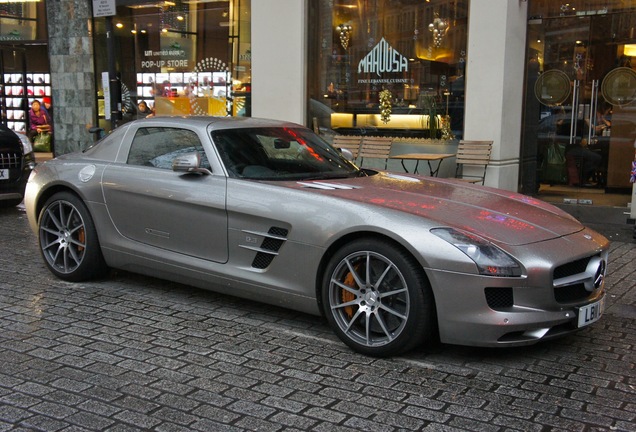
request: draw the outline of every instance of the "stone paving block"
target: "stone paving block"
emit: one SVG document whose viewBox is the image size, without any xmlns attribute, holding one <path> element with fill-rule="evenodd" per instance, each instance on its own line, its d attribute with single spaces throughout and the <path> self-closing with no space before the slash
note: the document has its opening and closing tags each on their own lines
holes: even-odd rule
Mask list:
<svg viewBox="0 0 636 432">
<path fill-rule="evenodd" d="M 197 416 L 168 407 L 162 407 L 153 413 L 152 417 L 157 419 L 164 420 L 174 423 L 180 426 L 187 426 L 199 420 Z"/>
<path fill-rule="evenodd" d="M 74 424 L 84 428 L 96 430 L 104 430 L 115 423 L 114 421 L 105 417 L 90 413 L 86 412 L 78 412 L 71 415 L 65 419 L 67 421 L 72 424 Z"/>
<path fill-rule="evenodd" d="M 336 399 L 328 397 L 324 397 L 319 395 L 306 392 L 302 391 L 296 391 L 289 396 L 289 399 L 294 400 L 305 403 L 309 406 L 320 407 L 326 407 L 334 403 Z"/>
<path fill-rule="evenodd" d="M 64 421 L 60 421 L 43 415 L 34 415 L 20 422 L 20 425 L 25 429 L 19 428 L 15 428 L 7 429 L 5 430 L 18 431 L 46 431 L 50 431 L 55 432 L 64 430 L 68 428 L 68 423 Z M 3 430 L 0 425 L 0 431 Z"/>
<path fill-rule="evenodd" d="M 77 412 L 78 410 L 58 403 L 48 402 L 44 401 L 30 408 L 29 410 L 36 413 L 52 417 L 56 419 L 63 419 Z"/>
<path fill-rule="evenodd" d="M 365 418 L 354 417 L 350 417 L 342 424 L 355 430 L 360 430 L 372 432 L 393 432 L 393 426 L 381 424 Z"/>
<path fill-rule="evenodd" d="M 459 417 L 455 417 L 449 422 L 449 426 L 457 428 L 461 430 L 467 430 L 479 432 L 496 432 L 500 430 L 499 426 L 488 423 L 481 422 L 473 419 Z"/>
<path fill-rule="evenodd" d="M 208 432 L 212 431 L 219 432 L 242 432 L 245 430 L 238 427 L 215 422 L 211 420 L 207 419 L 203 419 L 192 424 L 191 426 L 192 430 L 197 431 Z"/>
<path fill-rule="evenodd" d="M 25 419 L 29 418 L 32 414 L 33 411 L 28 411 L 24 409 L 13 406 L 0 406 L 0 421 L 9 423 L 16 424 Z"/>
<path fill-rule="evenodd" d="M 132 426 L 139 429 L 149 430 L 162 422 L 150 415 L 134 411 L 126 410 L 122 410 L 111 416 L 113 418 L 118 421 L 130 424 Z"/>
</svg>

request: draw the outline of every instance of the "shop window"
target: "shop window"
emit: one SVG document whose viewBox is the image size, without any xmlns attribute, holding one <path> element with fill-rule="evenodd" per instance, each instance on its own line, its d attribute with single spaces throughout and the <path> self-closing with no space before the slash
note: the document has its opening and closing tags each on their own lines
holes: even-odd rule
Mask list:
<svg viewBox="0 0 636 432">
<path fill-rule="evenodd" d="M 441 1 L 433 3 L 402 0 L 385 4 L 381 2 L 352 2 L 348 0 L 323 0 L 310 3 L 310 33 L 309 64 L 317 66 L 310 69 L 308 91 L 309 100 L 308 117 L 319 130 L 331 130 L 341 134 L 369 134 L 447 139 L 462 136 L 464 111 L 464 73 L 467 56 L 467 5 L 461 2 Z"/>
<path fill-rule="evenodd" d="M 139 111 L 138 104 L 143 101 L 158 115 L 225 115 L 250 116 L 249 98 L 251 82 L 250 0 L 232 0 L 209 2 L 182 2 L 133 4 L 117 7 L 117 16 L 112 18 L 116 44 L 115 55 L 116 69 L 120 79 L 122 122 L 146 116 Z M 108 70 L 108 57 L 106 41 L 106 19 L 96 19 L 95 45 L 97 70 Z M 109 111 L 103 95 L 113 95 L 108 80 L 97 81 L 100 123 L 108 129 Z"/>
<path fill-rule="evenodd" d="M 46 16 L 44 6 L 44 2 L 2 2 L 0 5 L 0 42 L 4 43 L 8 42 L 31 41 L 38 39 L 43 40 L 47 39 L 46 28 Z M 38 18 L 40 18 L 40 22 L 38 25 Z"/>
</svg>

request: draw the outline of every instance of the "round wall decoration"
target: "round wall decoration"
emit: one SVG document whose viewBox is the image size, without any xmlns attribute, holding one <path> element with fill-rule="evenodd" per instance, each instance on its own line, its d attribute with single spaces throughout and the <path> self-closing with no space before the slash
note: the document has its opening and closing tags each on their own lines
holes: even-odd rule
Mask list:
<svg viewBox="0 0 636 432">
<path fill-rule="evenodd" d="M 541 74 L 537 80 L 534 89 L 536 98 L 543 104 L 548 106 L 559 105 L 567 100 L 571 91 L 571 85 L 569 77 L 565 72 L 558 70 L 550 70 Z"/>
<path fill-rule="evenodd" d="M 601 91 L 603 96 L 610 104 L 615 105 L 622 106 L 630 104 L 636 99 L 636 71 L 627 67 L 619 67 L 609 72 L 605 77 L 601 85 Z"/>
</svg>

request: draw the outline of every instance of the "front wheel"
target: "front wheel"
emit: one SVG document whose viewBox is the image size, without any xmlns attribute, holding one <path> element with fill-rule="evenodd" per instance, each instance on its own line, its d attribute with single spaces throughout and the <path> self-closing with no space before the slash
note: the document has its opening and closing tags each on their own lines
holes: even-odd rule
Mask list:
<svg viewBox="0 0 636 432">
<path fill-rule="evenodd" d="M 365 354 L 380 357 L 396 355 L 409 350 L 431 338 L 435 324 L 434 302 L 430 287 L 421 267 L 409 254 L 396 246 L 374 240 L 360 240 L 351 243 L 339 250 L 330 261 L 325 274 L 322 293 L 324 312 L 330 324 L 340 339 L 355 351 Z"/>
<path fill-rule="evenodd" d="M 62 192 L 54 195 L 47 200 L 39 218 L 39 243 L 41 252 L 47 266 L 51 272 L 61 279 L 72 281 L 81 281 L 101 276 L 106 272 L 107 267 L 101 252 L 96 230 L 91 217 L 84 203 L 76 196 L 68 192 Z"/>
</svg>

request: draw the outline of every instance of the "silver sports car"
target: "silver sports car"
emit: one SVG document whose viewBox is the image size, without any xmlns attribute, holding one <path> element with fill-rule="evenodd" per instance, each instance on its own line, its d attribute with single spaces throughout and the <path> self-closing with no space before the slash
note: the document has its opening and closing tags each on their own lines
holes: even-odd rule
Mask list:
<svg viewBox="0 0 636 432">
<path fill-rule="evenodd" d="M 44 262 L 57 277 L 74 282 L 104 275 L 108 267 L 123 269 L 324 316 L 342 341 L 358 352 L 376 356 L 395 355 L 439 338 L 444 343 L 480 346 L 518 346 L 567 334 L 597 321 L 603 312 L 609 241 L 555 207 L 523 195 L 447 179 L 360 169 L 306 127 L 284 122 L 245 118 L 188 117 L 143 119 L 123 125 L 84 152 L 65 155 L 37 166 L 29 179 L 25 201 L 30 225 L 37 235 Z"/>
</svg>

